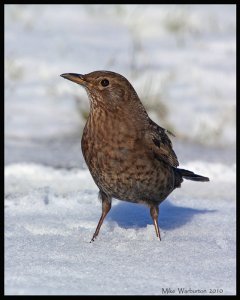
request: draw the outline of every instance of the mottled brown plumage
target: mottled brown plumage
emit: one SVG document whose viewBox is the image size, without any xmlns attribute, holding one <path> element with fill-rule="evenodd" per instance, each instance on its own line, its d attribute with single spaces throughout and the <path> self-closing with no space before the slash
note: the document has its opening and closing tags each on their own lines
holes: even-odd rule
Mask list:
<svg viewBox="0 0 240 300">
<path fill-rule="evenodd" d="M 150 119 L 137 94 L 127 79 L 121 75 L 110 71 L 96 71 L 85 75 L 72 73 L 62 74 L 61 76 L 81 85 L 86 89 L 90 102 L 90 113 L 84 129 L 81 144 L 84 157 L 93 178 L 100 190 L 99 194 L 102 201 L 102 214 L 92 240 L 96 238 L 105 217 L 111 208 L 111 202 L 113 198 L 131 202 L 146 204 L 150 209 L 157 236 L 160 240 L 160 232 L 158 224 L 158 217 L 159 205 L 176 187 L 180 187 L 183 178 L 198 181 L 208 181 L 209 179 L 184 169 L 177 168 L 179 164 L 166 130 L 155 123 Z"/>
</svg>

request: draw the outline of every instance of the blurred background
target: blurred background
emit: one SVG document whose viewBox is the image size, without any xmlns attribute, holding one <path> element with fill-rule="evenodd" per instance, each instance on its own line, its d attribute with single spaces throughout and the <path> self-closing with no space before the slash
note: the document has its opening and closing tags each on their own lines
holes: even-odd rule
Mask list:
<svg viewBox="0 0 240 300">
<path fill-rule="evenodd" d="M 33 162 L 62 168 L 86 167 L 82 157 L 80 142 L 83 128 L 89 112 L 89 103 L 86 92 L 79 86 L 63 79 L 58 75 L 69 72 L 85 74 L 97 70 L 110 70 L 124 75 L 134 87 L 152 119 L 175 134 L 175 138 L 171 138 L 180 163 L 193 159 L 230 163 L 235 162 L 236 123 L 236 5 L 184 5 L 5 5 L 5 164 L 17 162 Z"/>
</svg>

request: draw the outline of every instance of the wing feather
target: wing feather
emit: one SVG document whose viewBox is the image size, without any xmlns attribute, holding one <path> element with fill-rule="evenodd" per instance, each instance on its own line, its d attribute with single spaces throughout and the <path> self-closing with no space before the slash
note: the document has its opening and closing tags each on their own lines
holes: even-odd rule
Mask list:
<svg viewBox="0 0 240 300">
<path fill-rule="evenodd" d="M 146 133 L 146 135 L 147 143 L 153 152 L 156 159 L 164 161 L 168 164 L 176 168 L 179 164 L 177 157 L 172 147 L 172 143 L 167 134 L 168 133 L 172 135 L 173 135 L 171 132 L 165 129 L 158 125 L 150 119 L 149 120 L 149 129 Z"/>
</svg>

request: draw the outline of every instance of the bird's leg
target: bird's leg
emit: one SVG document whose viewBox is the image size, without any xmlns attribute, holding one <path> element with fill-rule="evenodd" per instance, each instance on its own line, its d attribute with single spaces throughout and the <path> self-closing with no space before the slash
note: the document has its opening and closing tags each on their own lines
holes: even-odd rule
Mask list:
<svg viewBox="0 0 240 300">
<path fill-rule="evenodd" d="M 102 224 L 106 216 L 110 210 L 111 208 L 111 198 L 108 198 L 108 197 L 104 192 L 100 191 L 99 194 L 99 196 L 102 202 L 102 214 L 100 218 L 94 234 L 90 242 L 93 242 L 98 235 Z"/>
<path fill-rule="evenodd" d="M 157 237 L 160 239 L 158 240 L 161 240 L 160 231 L 158 223 L 159 208 L 158 205 L 152 205 L 150 208 L 150 213 L 153 220 L 154 225 Z"/>
</svg>

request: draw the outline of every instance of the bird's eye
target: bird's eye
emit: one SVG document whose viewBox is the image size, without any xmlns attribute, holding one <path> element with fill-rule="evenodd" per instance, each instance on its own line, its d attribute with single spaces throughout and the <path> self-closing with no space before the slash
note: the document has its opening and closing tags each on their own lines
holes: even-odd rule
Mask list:
<svg viewBox="0 0 240 300">
<path fill-rule="evenodd" d="M 105 87 L 109 85 L 109 81 L 107 79 L 103 79 L 101 82 L 101 85 Z"/>
</svg>

